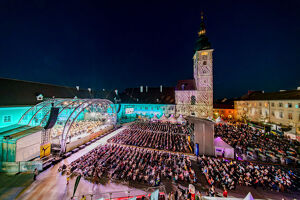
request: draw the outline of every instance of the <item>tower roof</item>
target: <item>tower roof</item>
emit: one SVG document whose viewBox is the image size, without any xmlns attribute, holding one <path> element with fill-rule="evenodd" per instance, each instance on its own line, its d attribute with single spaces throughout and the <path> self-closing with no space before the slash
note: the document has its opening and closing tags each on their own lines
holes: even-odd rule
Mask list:
<svg viewBox="0 0 300 200">
<path fill-rule="evenodd" d="M 200 29 L 198 33 L 198 38 L 197 38 L 194 50 L 195 52 L 197 51 L 209 49 L 211 48 L 211 45 L 206 35 L 206 30 L 204 21 L 203 12 L 201 14 L 201 20 Z"/>
</svg>

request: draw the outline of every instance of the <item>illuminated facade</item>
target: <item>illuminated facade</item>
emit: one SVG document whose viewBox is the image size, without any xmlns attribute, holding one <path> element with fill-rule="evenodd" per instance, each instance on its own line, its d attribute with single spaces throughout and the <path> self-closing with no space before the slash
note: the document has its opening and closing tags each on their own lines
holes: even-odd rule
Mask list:
<svg viewBox="0 0 300 200">
<path fill-rule="evenodd" d="M 234 102 L 237 115 L 237 120 L 244 121 L 251 121 L 256 122 L 277 124 L 282 126 L 291 127 L 295 130 L 297 140 L 300 140 L 300 90 L 294 90 L 292 91 L 287 91 L 270 93 L 256 92 L 248 95 L 247 98 Z"/>
<path fill-rule="evenodd" d="M 176 108 L 176 112 L 178 115 L 181 114 L 185 116 L 193 116 L 201 118 L 213 117 L 213 51 L 206 35 L 206 31 L 202 16 L 201 28 L 198 34 L 199 36 L 196 43 L 195 52 L 193 58 L 193 67 L 194 79 L 178 82 L 175 93 Z"/>
</svg>

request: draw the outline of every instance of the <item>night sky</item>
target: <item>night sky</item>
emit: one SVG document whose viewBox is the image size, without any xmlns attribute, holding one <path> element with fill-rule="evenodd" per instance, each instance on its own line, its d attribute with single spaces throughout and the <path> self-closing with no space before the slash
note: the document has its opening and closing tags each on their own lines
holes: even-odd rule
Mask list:
<svg viewBox="0 0 300 200">
<path fill-rule="evenodd" d="M 215 98 L 243 96 L 249 90 L 255 90 L 276 91 L 282 89 L 295 89 L 300 83 L 300 0 L 280 1 L 273 0 L 267 1 L 223 1 L 126 1 L 80 1 L 74 0 L 70 1 L 16 0 L 1 0 L 0 5 L 0 77 L 3 77 L 70 86 L 97 89 L 121 89 L 143 85 L 154 86 L 175 86 L 177 81 L 181 79 L 191 79 L 193 74 L 192 58 L 194 46 L 200 26 L 201 10 L 204 11 L 207 35 L 214 49 L 214 92 Z"/>
</svg>

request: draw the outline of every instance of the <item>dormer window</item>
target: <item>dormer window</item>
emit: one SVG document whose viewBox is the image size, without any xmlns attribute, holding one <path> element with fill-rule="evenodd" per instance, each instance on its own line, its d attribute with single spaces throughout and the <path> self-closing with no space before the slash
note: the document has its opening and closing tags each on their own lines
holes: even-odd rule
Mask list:
<svg viewBox="0 0 300 200">
<path fill-rule="evenodd" d="M 37 100 L 38 101 L 42 101 L 43 100 L 43 96 L 44 95 L 40 94 L 36 96 Z"/>
<path fill-rule="evenodd" d="M 182 91 L 183 89 L 184 91 L 185 86 L 183 83 L 181 86 Z"/>
</svg>

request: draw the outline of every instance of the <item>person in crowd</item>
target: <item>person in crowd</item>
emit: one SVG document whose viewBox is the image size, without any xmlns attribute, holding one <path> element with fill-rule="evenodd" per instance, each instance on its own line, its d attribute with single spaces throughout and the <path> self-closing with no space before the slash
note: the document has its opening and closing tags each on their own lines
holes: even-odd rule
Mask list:
<svg viewBox="0 0 300 200">
<path fill-rule="evenodd" d="M 147 184 L 151 186 L 159 186 L 161 179 L 168 179 L 172 180 L 174 176 L 180 177 L 179 180 L 184 182 L 193 183 L 193 177 L 195 174 L 191 167 L 192 166 L 190 158 L 182 154 L 175 153 L 170 153 L 134 147 L 123 146 L 115 144 L 105 144 L 107 145 L 97 147 L 87 154 L 72 162 L 69 167 L 72 174 L 81 174 L 87 179 L 95 182 L 104 176 L 114 179 L 139 182 Z"/>
<path fill-rule="evenodd" d="M 37 168 L 35 168 L 34 173 L 33 179 L 35 182 L 37 175 L 38 177 L 38 172 Z"/>
<path fill-rule="evenodd" d="M 228 195 L 228 193 L 225 186 L 224 185 L 223 196 L 223 197 L 227 197 Z"/>
<path fill-rule="evenodd" d="M 142 123 L 143 122 L 135 123 L 115 136 L 109 139 L 108 142 L 119 144 L 131 145 L 134 146 L 150 148 L 175 152 L 193 153 L 193 144 L 187 139 L 190 134 L 187 126 L 175 124 L 163 123 L 146 122 Z"/>
<path fill-rule="evenodd" d="M 243 160 L 247 160 L 248 158 L 254 160 L 260 159 L 265 162 L 264 158 L 267 158 L 267 161 L 272 162 L 277 162 L 283 164 L 288 161 L 287 157 L 292 157 L 295 161 L 298 155 L 296 149 L 300 148 L 300 143 L 296 140 L 292 140 L 285 137 L 284 136 L 274 135 L 267 133 L 263 130 L 248 126 L 247 124 L 216 124 L 215 127 L 215 137 L 220 137 L 227 143 L 231 146 L 235 148 L 235 152 L 238 154 L 237 157 L 241 156 Z"/>
<path fill-rule="evenodd" d="M 294 191 L 298 188 L 299 180 L 298 176 L 290 170 L 289 171 L 279 166 L 258 164 L 254 164 L 249 162 L 235 161 L 230 161 L 223 158 L 221 159 L 213 157 L 207 157 L 203 156 L 198 158 L 198 162 L 200 165 L 200 167 L 208 182 L 212 186 L 217 185 L 215 186 L 226 188 L 230 190 L 234 190 L 237 184 L 244 186 L 255 187 L 253 188 L 261 187 L 264 189 L 279 191 Z"/>
</svg>

